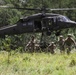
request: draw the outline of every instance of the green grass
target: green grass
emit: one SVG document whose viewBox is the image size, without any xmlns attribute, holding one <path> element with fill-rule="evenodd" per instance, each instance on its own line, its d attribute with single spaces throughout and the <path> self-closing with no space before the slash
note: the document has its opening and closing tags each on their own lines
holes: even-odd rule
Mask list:
<svg viewBox="0 0 76 75">
<path fill-rule="evenodd" d="M 50 53 L 15 53 L 15 55 L 13 51 L 10 57 L 9 62 L 8 64 L 8 53 L 6 52 L 0 52 L 0 75 L 76 75 L 76 53 L 71 53 L 70 55 L 64 54 L 60 54 L 58 53 L 53 55 Z"/>
</svg>

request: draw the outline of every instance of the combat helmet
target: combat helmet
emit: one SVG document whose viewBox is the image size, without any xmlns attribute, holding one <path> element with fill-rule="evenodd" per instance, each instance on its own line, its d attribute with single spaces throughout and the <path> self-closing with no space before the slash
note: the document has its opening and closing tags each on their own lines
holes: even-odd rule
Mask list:
<svg viewBox="0 0 76 75">
<path fill-rule="evenodd" d="M 72 35 L 70 34 L 68 34 L 68 37 L 72 37 Z"/>
</svg>

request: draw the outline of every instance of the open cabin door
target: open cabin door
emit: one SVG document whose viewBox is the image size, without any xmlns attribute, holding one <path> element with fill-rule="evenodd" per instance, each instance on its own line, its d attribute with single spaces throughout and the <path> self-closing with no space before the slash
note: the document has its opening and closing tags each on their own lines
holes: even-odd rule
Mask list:
<svg viewBox="0 0 76 75">
<path fill-rule="evenodd" d="M 34 23 L 34 29 L 37 33 L 38 32 L 42 30 L 42 25 L 41 20 L 35 20 Z"/>
</svg>

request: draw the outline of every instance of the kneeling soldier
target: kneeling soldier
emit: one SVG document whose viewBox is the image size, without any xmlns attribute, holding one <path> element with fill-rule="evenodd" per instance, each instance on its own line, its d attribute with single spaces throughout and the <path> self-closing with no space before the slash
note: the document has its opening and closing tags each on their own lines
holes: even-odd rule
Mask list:
<svg viewBox="0 0 76 75">
<path fill-rule="evenodd" d="M 52 52 L 50 53 L 53 54 L 56 52 L 54 50 L 56 46 L 53 41 L 48 47 L 48 52 Z"/>
</svg>

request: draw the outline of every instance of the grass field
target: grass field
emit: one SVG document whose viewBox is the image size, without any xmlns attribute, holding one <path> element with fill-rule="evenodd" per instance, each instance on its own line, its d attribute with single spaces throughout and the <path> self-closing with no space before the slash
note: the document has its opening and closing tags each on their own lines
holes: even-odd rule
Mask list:
<svg viewBox="0 0 76 75">
<path fill-rule="evenodd" d="M 76 52 L 69 54 L 71 55 L 64 54 L 60 54 L 58 53 L 53 55 L 50 53 L 18 53 L 18 52 L 14 54 L 14 52 L 12 52 L 9 58 L 9 64 L 8 61 L 8 53 L 4 51 L 5 52 L 0 52 L 0 75 L 76 75 Z"/>
</svg>

